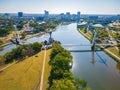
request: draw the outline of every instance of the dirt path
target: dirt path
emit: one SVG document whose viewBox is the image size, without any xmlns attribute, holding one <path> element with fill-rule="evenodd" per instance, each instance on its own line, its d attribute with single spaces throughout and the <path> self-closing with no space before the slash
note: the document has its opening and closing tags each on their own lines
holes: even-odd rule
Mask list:
<svg viewBox="0 0 120 90">
<path fill-rule="evenodd" d="M 0 72 L 1 72 L 6 69 L 19 62 L 20 61 L 15 61 L 15 62 L 1 69 L 0 68 Z"/>
<path fill-rule="evenodd" d="M 44 52 L 44 57 L 42 69 L 41 81 L 40 84 L 40 90 L 44 89 L 43 88 L 43 84 L 44 72 L 45 67 L 46 55 L 46 48 Z"/>
</svg>

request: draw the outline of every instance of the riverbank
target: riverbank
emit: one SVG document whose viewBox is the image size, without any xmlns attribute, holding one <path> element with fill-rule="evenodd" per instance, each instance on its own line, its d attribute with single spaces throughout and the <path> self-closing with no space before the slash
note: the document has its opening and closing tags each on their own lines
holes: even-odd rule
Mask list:
<svg viewBox="0 0 120 90">
<path fill-rule="evenodd" d="M 24 41 L 28 39 L 39 35 L 42 35 L 46 32 L 42 32 L 40 33 L 28 35 L 22 40 Z M 6 43 L 0 46 L 2 47 L 2 48 L 8 45 L 12 44 L 12 42 L 7 42 L 9 43 Z M 1 48 L 1 50 L 2 50 L 2 49 Z"/>
<path fill-rule="evenodd" d="M 46 33 L 44 32 L 42 32 L 40 33 L 28 35 L 22 40 L 24 41 L 28 39 L 36 36 L 40 36 Z"/>
<path fill-rule="evenodd" d="M 46 33 L 47 32 L 39 32 L 41 33 L 27 35 L 26 36 L 23 40 L 24 43 L 27 39 L 37 36 L 40 36 Z M 9 42 L 6 43 L 1 45 L 0 47 L 0 51 L 2 51 L 5 46 L 10 45 L 13 43 L 9 41 Z M 52 28 L 52 32 L 54 32 L 59 25 L 57 25 L 53 30 Z"/>
<path fill-rule="evenodd" d="M 36 57 L 36 55 L 29 57 L 20 62 L 19 62 L 4 70 L 0 73 L 0 88 L 3 90 L 9 90 L 7 89 L 14 90 L 18 89 L 23 90 L 29 90 L 33 89 L 35 90 L 39 90 L 40 87 L 39 86 L 41 78 L 42 67 L 43 61 L 44 51 L 42 51 L 38 53 L 37 56 L 39 57 Z M 51 52 L 51 50 L 47 50 L 47 56 L 45 66 L 44 78 L 43 85 L 43 90 L 46 90 L 49 85 L 48 82 L 48 76 L 49 78 L 51 67 L 50 69 L 49 63 L 48 63 L 50 59 L 49 56 Z M 13 74 L 14 72 L 14 76 Z"/>
<path fill-rule="evenodd" d="M 113 58 L 118 62 L 120 62 L 120 58 L 116 55 L 107 49 L 103 49 L 107 54 Z M 77 30 L 86 38 L 90 41 L 91 41 L 91 38 L 89 37 L 85 34 L 79 29 Z M 105 48 L 101 46 L 99 46 L 102 48 Z"/>
</svg>

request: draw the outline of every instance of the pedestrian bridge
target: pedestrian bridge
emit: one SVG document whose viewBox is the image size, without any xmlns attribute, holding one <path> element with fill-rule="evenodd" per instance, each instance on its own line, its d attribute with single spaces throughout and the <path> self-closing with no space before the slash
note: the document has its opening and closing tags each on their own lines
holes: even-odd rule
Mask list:
<svg viewBox="0 0 120 90">
<path fill-rule="evenodd" d="M 68 50 L 71 52 L 92 52 L 94 51 L 88 50 Z M 93 50 L 98 52 L 101 51 L 102 51 L 102 49 L 98 50 Z"/>
<path fill-rule="evenodd" d="M 98 51 L 102 51 L 103 49 L 104 48 L 118 46 L 115 44 L 95 44 L 95 46 L 101 46 L 101 49 L 98 50 L 90 48 L 92 49 L 90 50 L 68 50 L 71 52 L 85 52 Z M 79 46 L 88 46 L 92 47 L 94 45 L 92 44 L 61 44 L 61 45 L 66 47 Z"/>
<path fill-rule="evenodd" d="M 93 46 L 93 44 L 62 44 L 62 46 Z M 95 44 L 95 46 L 116 46 L 116 44 Z"/>
</svg>

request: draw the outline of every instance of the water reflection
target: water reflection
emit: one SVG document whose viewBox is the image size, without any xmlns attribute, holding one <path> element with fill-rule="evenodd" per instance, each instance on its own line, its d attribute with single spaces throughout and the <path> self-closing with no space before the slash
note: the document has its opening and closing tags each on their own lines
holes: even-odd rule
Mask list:
<svg viewBox="0 0 120 90">
<path fill-rule="evenodd" d="M 102 63 L 107 66 L 107 62 L 100 54 L 99 56 L 99 52 L 93 51 L 91 51 L 91 56 L 92 58 L 91 63 L 94 64 L 95 64 L 96 60 L 95 59 L 95 53 L 96 55 L 99 59 L 99 62 Z"/>
<path fill-rule="evenodd" d="M 92 59 L 91 63 L 94 64 L 95 62 L 94 51 L 91 52 L 92 56 L 91 54 L 92 57 Z"/>
<path fill-rule="evenodd" d="M 99 62 L 102 63 L 107 66 L 107 60 L 105 59 L 101 56 L 100 56 L 98 52 L 95 52 L 98 58 L 99 58 Z"/>
</svg>

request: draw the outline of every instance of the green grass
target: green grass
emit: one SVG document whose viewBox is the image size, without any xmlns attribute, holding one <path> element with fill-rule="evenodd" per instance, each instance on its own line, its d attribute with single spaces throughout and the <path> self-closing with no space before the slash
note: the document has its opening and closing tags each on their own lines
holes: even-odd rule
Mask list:
<svg viewBox="0 0 120 90">
<path fill-rule="evenodd" d="M 26 59 L 25 60 L 18 63 L 12 66 L 0 73 L 0 90 L 38 90 L 39 88 L 41 75 L 43 60 L 44 51 L 43 51 L 39 53 L 38 52 L 38 57 L 33 56 Z M 48 50 L 47 53 L 47 57 L 45 71 L 44 85 L 43 83 L 44 87 L 43 88 L 47 87 L 48 86 L 47 81 L 48 83 L 48 77 L 50 72 L 50 68 L 48 64 L 49 60 L 50 50 Z"/>
<path fill-rule="evenodd" d="M 78 31 L 86 38 L 91 41 L 91 38 L 87 36 L 84 32 L 79 29 Z"/>
</svg>

